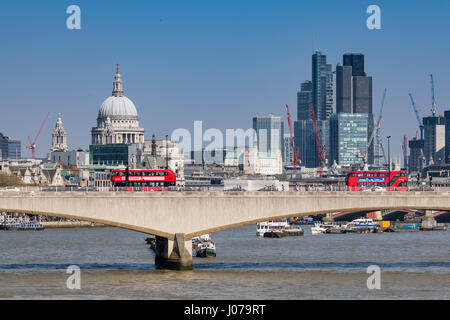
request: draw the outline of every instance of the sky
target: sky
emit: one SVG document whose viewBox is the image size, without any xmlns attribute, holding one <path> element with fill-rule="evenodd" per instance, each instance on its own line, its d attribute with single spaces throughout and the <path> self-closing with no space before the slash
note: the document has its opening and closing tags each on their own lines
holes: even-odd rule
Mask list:
<svg viewBox="0 0 450 320">
<path fill-rule="evenodd" d="M 311 80 L 311 55 L 315 49 L 324 53 L 333 67 L 342 62 L 342 55 L 347 52 L 364 53 L 366 74 L 373 77 L 373 113 L 378 117 L 383 90 L 388 88 L 381 125 L 385 146 L 386 136 L 391 135 L 391 153 L 400 156 L 402 136 L 414 137 L 419 127 L 407 94 L 412 93 L 422 115 L 430 114 L 431 104 L 430 73 L 434 76 L 438 114 L 450 109 L 450 65 L 449 60 L 450 0 L 416 1 L 298 0 L 292 1 L 244 0 L 138 1 L 72 1 L 55 0 L 27 1 L 3 1 L 0 13 L 0 133 L 22 141 L 22 157 L 31 157 L 31 151 L 25 149 L 28 136 L 34 138 L 47 112 L 51 114 L 37 142 L 36 157 L 46 157 L 51 145 L 51 136 L 59 111 L 68 135 L 69 149 L 88 148 L 91 140 L 90 131 L 96 124 L 97 113 L 103 101 L 111 94 L 116 64 L 119 63 L 125 94 L 136 105 L 141 126 L 145 129 L 147 140 L 154 132 L 159 139 L 181 127 L 193 131 L 194 120 L 203 120 L 203 129 L 216 128 L 221 129 L 252 128 L 252 117 L 273 114 L 285 117 L 285 104 L 290 105 L 292 117 L 296 118 L 296 94 L 302 81 Z M 81 30 L 70 30 L 66 27 L 67 7 L 74 4 L 81 8 Z M 381 8 L 381 30 L 369 30 L 366 25 L 368 6 L 374 4 Z"/>
</svg>

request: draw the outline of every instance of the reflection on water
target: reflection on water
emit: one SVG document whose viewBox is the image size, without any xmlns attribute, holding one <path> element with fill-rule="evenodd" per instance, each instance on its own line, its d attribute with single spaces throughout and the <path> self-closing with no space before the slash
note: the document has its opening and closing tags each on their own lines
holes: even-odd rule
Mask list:
<svg viewBox="0 0 450 320">
<path fill-rule="evenodd" d="M 449 232 L 390 233 L 386 234 L 356 234 L 312 236 L 308 227 L 304 237 L 291 237 L 279 239 L 256 238 L 254 225 L 212 234 L 217 246 L 217 259 L 194 259 L 195 270 L 186 272 L 155 270 L 152 252 L 144 242 L 145 234 L 115 228 L 46 230 L 42 232 L 0 232 L 0 298 L 17 298 L 102 299 L 106 298 L 123 299 L 321 299 L 330 298 L 345 299 L 349 298 L 382 299 L 415 298 L 450 299 L 450 250 L 448 246 Z M 382 273 L 382 290 L 368 290 L 366 286 L 367 275 L 366 268 L 373 264 L 380 266 Z M 81 290 L 70 290 L 66 288 L 66 268 L 74 263 L 81 268 Z"/>
</svg>

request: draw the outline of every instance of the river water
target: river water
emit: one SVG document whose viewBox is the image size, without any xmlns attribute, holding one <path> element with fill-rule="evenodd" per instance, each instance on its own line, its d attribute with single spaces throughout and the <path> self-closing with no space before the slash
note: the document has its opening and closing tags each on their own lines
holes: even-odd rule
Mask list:
<svg viewBox="0 0 450 320">
<path fill-rule="evenodd" d="M 449 232 L 430 232 L 328 235 L 312 236 L 309 227 L 304 227 L 306 236 L 278 239 L 256 238 L 256 226 L 247 226 L 211 234 L 217 245 L 217 257 L 212 259 L 194 258 L 194 270 L 185 272 L 155 270 L 153 253 L 145 243 L 146 234 L 115 228 L 94 228 L 15 232 L 0 232 L 0 298 L 7 299 L 177 299 L 450 299 L 450 261 Z M 81 270 L 81 290 L 69 290 L 65 284 L 69 276 L 66 272 L 68 265 L 78 265 Z M 371 265 L 378 265 L 381 269 L 381 289 L 369 290 L 367 286 L 367 268 Z"/>
</svg>

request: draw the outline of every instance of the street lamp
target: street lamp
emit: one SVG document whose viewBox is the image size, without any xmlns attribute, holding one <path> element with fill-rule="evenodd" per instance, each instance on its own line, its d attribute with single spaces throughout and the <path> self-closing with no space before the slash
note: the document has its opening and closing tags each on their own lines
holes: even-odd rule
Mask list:
<svg viewBox="0 0 450 320">
<path fill-rule="evenodd" d="M 166 137 L 166 169 L 169 169 L 169 165 L 168 152 L 168 135 L 164 136 Z"/>
<path fill-rule="evenodd" d="M 390 191 L 391 179 L 391 167 L 390 150 L 390 140 L 391 136 L 387 136 L 388 142 L 388 163 L 389 177 L 388 179 L 389 189 Z"/>
</svg>

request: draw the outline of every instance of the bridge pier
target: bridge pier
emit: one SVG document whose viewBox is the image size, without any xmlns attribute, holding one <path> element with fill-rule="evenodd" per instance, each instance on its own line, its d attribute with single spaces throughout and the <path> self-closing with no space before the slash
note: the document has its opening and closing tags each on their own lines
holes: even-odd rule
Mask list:
<svg viewBox="0 0 450 320">
<path fill-rule="evenodd" d="M 326 213 L 326 216 L 323 218 L 323 222 L 334 222 L 333 213 Z"/>
<path fill-rule="evenodd" d="M 193 270 L 192 247 L 192 240 L 190 239 L 186 240 L 184 233 L 179 233 L 175 235 L 174 241 L 167 238 L 156 236 L 155 253 L 156 253 L 155 260 L 155 264 L 157 269 L 181 270 Z"/>
<path fill-rule="evenodd" d="M 425 215 L 422 219 L 422 223 L 421 227 L 425 229 L 431 229 L 437 226 L 437 223 L 432 213 L 432 210 L 425 210 Z"/>
</svg>

